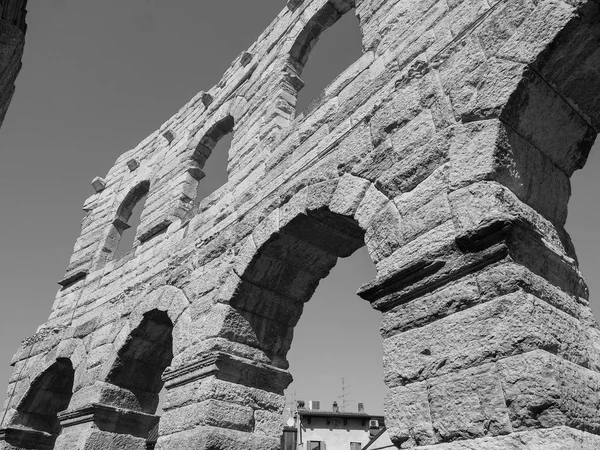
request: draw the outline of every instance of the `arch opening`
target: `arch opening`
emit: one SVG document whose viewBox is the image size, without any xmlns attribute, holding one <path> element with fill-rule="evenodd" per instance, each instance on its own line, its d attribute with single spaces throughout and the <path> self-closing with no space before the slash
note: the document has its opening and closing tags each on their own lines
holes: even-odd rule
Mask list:
<svg viewBox="0 0 600 450">
<path fill-rule="evenodd" d="M 25 438 L 25 442 L 18 442 L 19 447 L 32 448 L 53 448 L 56 439 L 60 433 L 61 427 L 57 414 L 68 408 L 72 396 L 74 381 L 74 369 L 70 360 L 66 358 L 59 358 L 50 367 L 34 380 L 29 391 L 17 408 L 17 413 L 11 421 L 10 427 L 39 432 L 32 447 L 28 447 L 26 442 L 30 439 Z"/>
<path fill-rule="evenodd" d="M 286 356 L 291 344 L 293 329 L 298 322 L 305 302 L 309 300 L 320 282 L 336 264 L 338 257 L 348 257 L 364 245 L 364 232 L 352 218 L 331 213 L 325 209 L 319 209 L 297 216 L 281 231 L 264 244 L 249 266 L 241 276 L 242 287 L 230 303 L 244 318 L 253 330 L 254 341 L 249 343 L 264 352 L 274 366 L 285 369 L 289 366 Z"/>
<path fill-rule="evenodd" d="M 213 126 L 209 130 L 200 141 L 191 157 L 192 161 L 197 164 L 198 169 L 191 172 L 192 176 L 197 182 L 196 192 L 193 204 L 197 205 L 220 187 L 227 182 L 228 174 L 228 167 L 229 151 L 232 145 L 235 122 L 233 116 L 229 115 L 219 121 Z"/>
<path fill-rule="evenodd" d="M 136 185 L 129 193 L 118 208 L 116 217 L 112 224 L 112 227 L 103 250 L 108 255 L 108 259 L 119 259 L 123 257 L 135 248 L 135 239 L 138 227 L 141 222 L 141 218 L 149 191 L 150 184 L 147 180 Z"/>
<path fill-rule="evenodd" d="M 326 93 L 326 89 L 341 73 L 362 56 L 362 37 L 357 16 L 351 12 L 342 15 L 336 23 L 323 31 L 311 44 L 310 58 L 307 54 L 298 74 L 302 79 L 302 89 L 298 91 L 296 106 L 296 114 L 308 113 L 317 107 L 323 100 Z"/>
<path fill-rule="evenodd" d="M 351 0 L 329 0 L 307 23 L 291 47 L 285 69 L 287 75 L 284 90 L 293 94 L 287 99 L 290 103 L 287 109 L 295 111 L 297 115 L 308 112 L 321 103 L 325 88 L 345 69 L 362 55 L 362 37 L 358 20 L 355 14 L 346 14 L 355 9 L 355 2 Z M 314 52 L 314 61 L 310 64 L 311 70 L 304 74 L 306 81 L 302 78 L 305 67 L 317 43 L 323 37 L 320 51 Z M 326 32 L 336 24 L 336 34 Z"/>
<path fill-rule="evenodd" d="M 336 412 L 333 401 L 337 401 L 340 413 L 358 413 L 359 403 L 371 404 L 370 414 L 378 413 L 383 422 L 383 399 L 386 389 L 383 383 L 382 340 L 379 331 L 380 312 L 370 310 L 369 317 L 354 323 L 371 329 L 360 332 L 350 324 L 346 327 L 343 313 L 336 314 L 336 310 L 344 309 L 350 315 L 363 313 L 371 306 L 349 298 L 353 286 L 360 281 L 368 282 L 375 274 L 374 265 L 365 250 L 365 232 L 352 217 L 333 213 L 324 207 L 298 215 L 262 245 L 241 276 L 241 284 L 230 304 L 243 319 L 248 329 L 237 336 L 243 336 L 243 343 L 261 350 L 274 367 L 296 371 L 303 379 L 286 391 L 288 402 L 284 417 L 286 421 L 293 417 L 297 400 L 323 400 L 321 409 Z M 374 379 L 371 386 L 358 386 L 356 396 L 370 395 L 368 399 L 343 397 L 341 381 L 345 369 L 361 373 L 348 373 L 346 379 L 350 383 Z M 333 416 L 331 426 L 339 426 L 340 430 L 354 427 L 354 436 L 361 436 L 361 445 L 366 445 L 372 437 L 367 423 L 350 424 Z M 296 330 L 303 342 L 297 353 L 290 351 Z M 364 356 L 372 346 L 380 348 L 369 355 Z M 306 302 L 313 298 L 317 299 L 305 307 Z M 340 258 L 346 259 L 334 268 Z M 339 289 L 339 283 L 344 283 L 344 289 Z M 343 448 L 349 448 L 350 442 L 346 442 Z M 338 290 L 344 293 L 336 296 Z M 319 283 L 328 276 L 327 281 Z M 303 313 L 306 309 L 306 321 Z M 300 426 L 297 420 L 294 426 Z"/>
<path fill-rule="evenodd" d="M 148 414 L 155 414 L 158 406 L 160 393 L 163 387 L 162 375 L 173 359 L 173 324 L 166 312 L 154 310 L 145 314 L 141 323 L 130 335 L 126 342 L 119 352 L 116 360 L 105 381 L 125 391 L 124 393 L 134 400 L 132 409 Z"/>
</svg>

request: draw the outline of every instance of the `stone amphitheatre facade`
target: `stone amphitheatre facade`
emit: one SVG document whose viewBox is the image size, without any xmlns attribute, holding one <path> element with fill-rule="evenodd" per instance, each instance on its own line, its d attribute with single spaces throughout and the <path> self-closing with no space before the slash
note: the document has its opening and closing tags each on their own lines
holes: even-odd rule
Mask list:
<svg viewBox="0 0 600 450">
<path fill-rule="evenodd" d="M 444 450 L 507 449 L 600 449 L 600 332 L 589 307 L 587 287 L 579 272 L 574 249 L 564 228 L 573 170 L 581 168 L 600 128 L 600 1 L 589 0 L 290 0 L 269 28 L 233 62 L 218 85 L 196 96 L 151 136 L 120 157 L 104 179 L 94 179 L 95 194 L 85 202 L 82 230 L 48 320 L 17 352 L 4 410 L 0 449 L 145 449 L 149 430 L 160 420 L 155 414 L 162 383 L 167 390 L 157 449 L 277 449 L 280 444 L 283 391 L 291 381 L 286 355 L 305 302 L 339 259 L 366 245 L 378 277 L 358 292 L 382 313 L 387 424 L 396 446 Z M 345 14 L 357 14 L 363 36 L 363 56 L 345 70 L 307 111 L 296 116 L 295 105 L 303 67 L 321 32 Z M 199 203 L 195 197 L 204 164 L 218 140 L 233 131 L 226 184 Z M 135 205 L 147 195 L 133 250 L 120 259 L 113 256 Z"/>
</svg>

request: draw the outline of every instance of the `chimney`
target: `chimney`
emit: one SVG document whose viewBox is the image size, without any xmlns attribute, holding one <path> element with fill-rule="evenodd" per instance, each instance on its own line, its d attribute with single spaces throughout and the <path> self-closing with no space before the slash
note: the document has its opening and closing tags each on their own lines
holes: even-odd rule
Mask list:
<svg viewBox="0 0 600 450">
<path fill-rule="evenodd" d="M 363 413 L 365 412 L 364 409 L 364 404 L 362 403 L 358 403 L 358 411 L 359 413 Z"/>
<path fill-rule="evenodd" d="M 314 410 L 319 410 L 320 408 L 320 401 L 316 401 L 313 400 L 309 401 L 309 409 Z"/>
<path fill-rule="evenodd" d="M 333 403 L 333 411 L 334 413 L 338 413 L 339 412 L 339 408 L 337 403 L 335 400 Z"/>
</svg>

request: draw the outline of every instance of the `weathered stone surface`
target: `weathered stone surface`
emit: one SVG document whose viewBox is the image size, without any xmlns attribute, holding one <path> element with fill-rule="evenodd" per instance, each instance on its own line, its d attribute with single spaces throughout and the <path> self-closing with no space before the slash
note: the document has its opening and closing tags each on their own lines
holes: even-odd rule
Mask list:
<svg viewBox="0 0 600 450">
<path fill-rule="evenodd" d="M 385 417 L 397 446 L 439 449 L 598 449 L 600 331 L 589 308 L 587 293 L 565 225 L 572 172 L 583 164 L 600 125 L 599 73 L 600 11 L 597 0 L 539 1 L 290 0 L 272 25 L 234 61 L 217 85 L 200 93 L 135 148 L 122 155 L 104 178 L 93 181 L 95 193 L 84 203 L 85 218 L 48 322 L 15 354 L 4 426 L 29 430 L 0 441 L 0 449 L 26 448 L 33 436 L 56 437 L 57 449 L 143 449 L 163 384 L 167 390 L 157 449 L 277 449 L 280 443 L 283 391 L 291 381 L 286 357 L 304 304 L 338 260 L 365 245 L 377 268 L 377 278 L 361 288 L 360 295 L 383 313 L 385 380 L 390 388 Z M 320 34 L 346 13 L 358 15 L 365 53 L 326 88 L 315 103 L 299 114 L 295 110 L 302 70 Z M 216 141 L 233 132 L 226 184 L 204 199 L 195 198 Z M 13 68 L 0 76 L 0 100 L 8 98 L 20 56 L 22 32 L 9 27 L 2 36 L 15 53 L 0 52 L 0 62 Z M 117 260 L 114 254 L 134 206 L 148 194 L 133 248 Z M 22 3 L 3 1 L 1 19 L 22 21 Z"/>
<path fill-rule="evenodd" d="M 25 34 L 27 26 L 25 23 L 27 0 L 5 0 L 1 3 L 0 16 L 0 124 L 1 126 L 15 90 L 15 81 L 22 65 L 21 61 L 23 54 L 25 39 Z"/>
<path fill-rule="evenodd" d="M 544 429 L 524 432 L 514 433 L 507 436 L 475 439 L 470 441 L 462 441 L 451 443 L 432 446 L 427 446 L 421 447 L 425 450 L 478 450 L 482 449 L 497 450 L 585 450 L 597 448 L 600 444 L 600 440 L 597 435 L 592 434 L 566 427 L 557 427 L 550 429 Z"/>
</svg>

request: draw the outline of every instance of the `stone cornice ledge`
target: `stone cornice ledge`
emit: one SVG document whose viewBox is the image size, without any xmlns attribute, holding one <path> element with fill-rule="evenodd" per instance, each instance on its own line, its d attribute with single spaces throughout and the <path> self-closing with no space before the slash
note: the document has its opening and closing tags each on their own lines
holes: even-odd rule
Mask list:
<svg viewBox="0 0 600 450">
<path fill-rule="evenodd" d="M 6 442 L 11 445 L 16 446 L 24 446 L 28 448 L 35 448 L 39 450 L 49 450 L 53 449 L 56 436 L 46 432 L 20 426 L 8 426 L 5 428 L 0 429 L 0 442 Z"/>
<path fill-rule="evenodd" d="M 75 410 L 62 412 L 57 415 L 63 428 L 71 427 L 87 423 L 93 423 L 99 430 L 123 434 L 128 434 L 140 437 L 146 438 L 151 430 L 158 422 L 160 418 L 157 416 L 137 411 L 129 410 L 101 404 L 94 403 Z"/>
<path fill-rule="evenodd" d="M 163 380 L 167 389 L 172 389 L 212 376 L 224 381 L 255 387 L 274 392 L 282 392 L 290 383 L 292 378 L 288 371 L 270 365 L 259 363 L 245 358 L 218 351 L 199 356 L 196 360 L 177 368 L 168 368 L 163 375 Z"/>
</svg>

